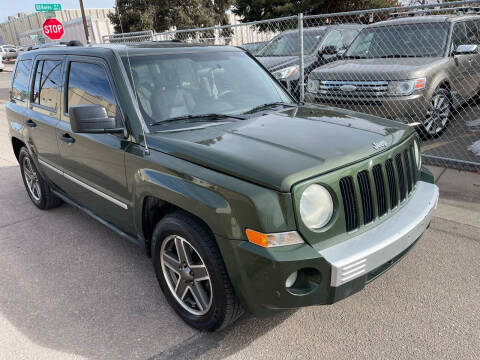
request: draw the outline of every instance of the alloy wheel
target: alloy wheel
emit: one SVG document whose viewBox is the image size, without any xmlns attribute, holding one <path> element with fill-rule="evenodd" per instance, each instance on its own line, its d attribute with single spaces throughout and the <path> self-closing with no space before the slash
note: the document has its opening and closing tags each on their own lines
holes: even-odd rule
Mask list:
<svg viewBox="0 0 480 360">
<path fill-rule="evenodd" d="M 28 190 L 30 194 L 35 201 L 41 201 L 41 189 L 39 181 L 38 174 L 31 162 L 30 158 L 26 155 L 23 159 L 23 171 L 25 179 L 27 184 Z"/>
<path fill-rule="evenodd" d="M 424 124 L 424 128 L 426 133 L 431 136 L 435 136 L 439 134 L 444 131 L 448 123 L 451 113 L 451 106 L 449 97 L 444 93 L 434 94 L 431 100 L 430 107 L 427 112 L 426 119 Z"/>
<path fill-rule="evenodd" d="M 163 240 L 160 252 L 160 258 L 163 275 L 172 294 L 175 299 L 185 310 L 194 315 L 204 315 L 211 309 L 213 296 L 211 280 L 206 266 L 198 251 L 194 248 L 192 244 L 182 237 L 177 235 L 170 235 Z"/>
</svg>

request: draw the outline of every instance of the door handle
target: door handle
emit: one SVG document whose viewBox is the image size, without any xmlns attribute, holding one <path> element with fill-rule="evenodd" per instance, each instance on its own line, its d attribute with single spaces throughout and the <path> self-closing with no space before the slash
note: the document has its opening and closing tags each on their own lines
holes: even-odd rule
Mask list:
<svg viewBox="0 0 480 360">
<path fill-rule="evenodd" d="M 63 134 L 58 134 L 58 138 L 68 144 L 71 144 L 75 142 L 75 139 L 68 134 L 69 133 L 65 133 Z"/>
<path fill-rule="evenodd" d="M 36 123 L 33 120 L 29 119 L 25 121 L 24 124 L 29 127 L 32 128 L 36 127 Z"/>
</svg>

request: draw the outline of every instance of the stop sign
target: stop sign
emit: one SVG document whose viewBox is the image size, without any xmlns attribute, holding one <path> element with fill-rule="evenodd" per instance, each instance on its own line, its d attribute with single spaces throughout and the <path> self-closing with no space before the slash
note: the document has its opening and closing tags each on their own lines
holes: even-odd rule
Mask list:
<svg viewBox="0 0 480 360">
<path fill-rule="evenodd" d="M 58 40 L 62 37 L 64 33 L 64 29 L 62 23 L 56 19 L 52 18 L 53 19 L 47 19 L 43 24 L 43 33 L 49 38 L 53 40 Z"/>
</svg>

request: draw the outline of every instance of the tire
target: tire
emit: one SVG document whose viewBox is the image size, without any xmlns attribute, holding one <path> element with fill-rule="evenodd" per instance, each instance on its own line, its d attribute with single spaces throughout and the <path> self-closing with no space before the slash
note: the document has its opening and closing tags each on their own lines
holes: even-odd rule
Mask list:
<svg viewBox="0 0 480 360">
<path fill-rule="evenodd" d="M 215 239 L 203 223 L 183 211 L 177 211 L 166 216 L 156 225 L 152 237 L 153 263 L 159 284 L 169 303 L 181 318 L 188 324 L 197 330 L 208 331 L 221 330 L 238 319 L 244 311 L 235 295 Z M 185 249 L 184 256 L 179 252 L 179 248 Z M 188 260 L 186 267 L 181 258 Z"/>
<path fill-rule="evenodd" d="M 438 88 L 431 97 L 429 108 L 427 111 L 425 119 L 421 128 L 421 134 L 423 138 L 434 138 L 438 137 L 444 133 L 448 126 L 453 112 L 451 95 L 448 89 Z"/>
<path fill-rule="evenodd" d="M 24 184 L 31 201 L 39 208 L 43 210 L 51 209 L 60 205 L 62 201 L 52 193 L 49 186 L 41 176 L 37 168 L 26 147 L 21 147 L 19 154 L 19 160 L 21 173 Z"/>
</svg>

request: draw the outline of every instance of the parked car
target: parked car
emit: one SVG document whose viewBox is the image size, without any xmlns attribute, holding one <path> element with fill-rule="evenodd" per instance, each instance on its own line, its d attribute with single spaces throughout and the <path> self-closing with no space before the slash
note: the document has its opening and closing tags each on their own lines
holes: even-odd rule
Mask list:
<svg viewBox="0 0 480 360">
<path fill-rule="evenodd" d="M 353 24 L 344 24 L 340 25 L 330 25 L 318 27 L 304 28 L 304 65 L 305 81 L 312 70 L 323 64 L 336 60 L 338 51 L 347 48 L 363 27 L 363 25 Z M 280 34 L 275 37 L 255 54 L 258 60 L 293 94 L 298 96 L 299 92 L 299 81 L 300 77 L 299 68 L 299 56 L 300 52 L 299 43 L 299 34 L 298 30 L 288 30 Z"/>
<path fill-rule="evenodd" d="M 16 58 L 17 54 L 17 50 L 15 46 L 11 45 L 4 45 L 0 46 L 0 54 L 4 60 L 8 60 Z"/>
<path fill-rule="evenodd" d="M 248 51 L 252 54 L 255 55 L 255 53 L 263 47 L 267 42 L 268 41 L 262 41 L 260 42 L 256 42 L 248 43 L 241 45 L 241 49 L 242 48 Z"/>
<path fill-rule="evenodd" d="M 0 56 L 0 72 L 2 72 L 4 70 L 5 66 L 3 62 L 3 59 L 1 55 Z"/>
<path fill-rule="evenodd" d="M 454 15 L 436 16 L 419 16 L 394 19 L 370 25 L 362 31 L 339 61 L 319 68 L 311 73 L 307 86 L 307 101 L 327 103 L 406 122 L 421 122 L 424 136 L 435 137 L 440 135 L 445 131 L 454 110 L 478 92 L 480 88 L 480 57 L 477 46 L 480 42 L 480 17 L 476 15 L 460 16 Z"/>
<path fill-rule="evenodd" d="M 168 301 L 182 319 L 195 328 L 210 331 L 221 329 L 239 317 L 245 309 L 257 315 L 266 315 L 281 309 L 336 302 L 358 291 L 406 254 L 427 229 L 439 192 L 430 173 L 422 167 L 417 133 L 413 128 L 393 121 L 324 106 L 298 104 L 270 73 L 264 70 L 248 52 L 235 47 L 203 46 L 171 42 L 145 45 L 60 46 L 21 53 L 16 63 L 12 80 L 11 98 L 6 107 L 11 142 L 27 192 L 34 205 L 41 209 L 53 208 L 64 202 L 75 206 L 134 243 L 142 246 L 152 258 L 157 278 Z"/>
</svg>

